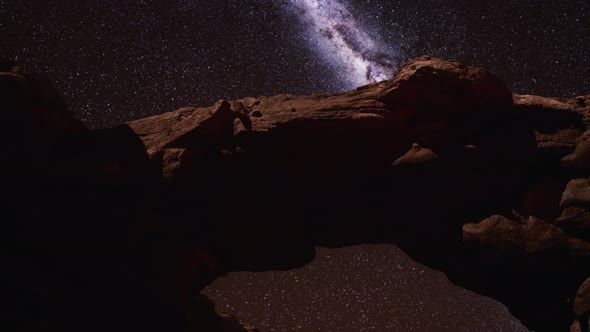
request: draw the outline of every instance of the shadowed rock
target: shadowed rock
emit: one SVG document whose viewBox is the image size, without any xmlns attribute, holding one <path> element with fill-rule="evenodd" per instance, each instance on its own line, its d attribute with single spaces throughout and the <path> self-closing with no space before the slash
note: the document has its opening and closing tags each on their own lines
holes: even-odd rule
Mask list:
<svg viewBox="0 0 590 332">
<path fill-rule="evenodd" d="M 574 312 L 578 320 L 579 327 L 579 331 L 584 332 L 589 332 L 590 308 L 590 278 L 588 278 L 580 287 L 577 292 L 575 299 L 574 306 Z M 574 332 L 575 330 L 573 327 L 572 329 Z"/>
<path fill-rule="evenodd" d="M 590 243 L 568 236 L 562 229 L 554 225 L 542 221 L 532 217 L 523 222 L 515 221 L 502 216 L 493 216 L 484 220 L 477 224 L 467 224 L 463 226 L 463 231 L 464 241 L 468 244 L 474 244 L 485 247 L 492 247 L 504 251 L 532 254 L 549 253 L 553 254 L 558 253 L 568 256 L 590 257 Z"/>
<path fill-rule="evenodd" d="M 563 194 L 561 202 L 561 207 L 566 208 L 573 205 L 577 206 L 586 207 L 590 207 L 590 179 L 575 179 L 569 182 Z"/>
<path fill-rule="evenodd" d="M 590 241 L 590 212 L 583 208 L 577 207 L 569 207 L 564 210 L 562 215 L 556 220 L 557 225 L 573 236 L 577 237 L 586 241 Z"/>
<path fill-rule="evenodd" d="M 87 131 L 71 116 L 53 90 L 10 63 L 0 63 L 0 96 L 6 103 L 7 124 L 3 144 L 11 160 L 37 160 L 43 172 L 31 181 L 25 171 L 18 173 L 27 181 L 10 203 L 17 227 L 8 258 L 13 289 L 10 298 L 19 299 L 8 316 L 29 330 L 74 329 L 83 322 L 99 321 L 91 330 L 104 330 L 120 319 L 119 330 L 180 331 L 188 325 L 215 331 L 227 327 L 211 316 L 211 307 L 196 305 L 187 321 L 187 313 L 197 291 L 222 274 L 238 270 L 289 269 L 311 261 L 316 245 L 340 246 L 360 243 L 393 242 L 417 260 L 443 271 L 455 282 L 503 301 L 528 326 L 539 331 L 563 330 L 572 322 L 572 294 L 590 272 L 588 266 L 589 244 L 585 241 L 587 184 L 585 132 L 590 121 L 588 97 L 565 99 L 513 95 L 496 77 L 483 69 L 423 56 L 405 65 L 392 79 L 343 93 L 306 96 L 282 95 L 219 102 L 206 108 L 185 108 L 99 131 Z M 24 261 L 17 253 L 24 250 L 29 254 Z M 500 217 L 514 211 L 515 218 Z M 43 313 L 33 318 L 31 312 Z"/>
</svg>

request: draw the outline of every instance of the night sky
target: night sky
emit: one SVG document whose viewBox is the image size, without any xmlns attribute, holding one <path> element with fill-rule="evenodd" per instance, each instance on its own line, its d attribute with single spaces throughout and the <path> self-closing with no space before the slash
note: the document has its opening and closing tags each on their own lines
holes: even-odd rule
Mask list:
<svg viewBox="0 0 590 332">
<path fill-rule="evenodd" d="M 217 100 L 286 93 L 305 94 L 343 91 L 388 78 L 409 59 L 425 54 L 487 68 L 502 78 L 515 92 L 566 97 L 590 93 L 590 0 L 239 0 L 0 0 L 0 55 L 48 77 L 62 93 L 76 115 L 89 127 L 99 128 L 170 111 L 186 106 L 209 106 Z M 416 264 L 394 247 L 348 247 L 337 252 L 321 249 L 315 262 L 299 270 L 256 274 L 233 274 L 211 286 L 207 292 L 218 304 L 247 320 L 271 330 L 328 331 L 359 331 L 375 325 L 375 331 L 515 331 L 526 330 L 498 304 L 451 285 L 443 276 Z M 295 289 L 291 301 L 282 298 Z"/>
<path fill-rule="evenodd" d="M 342 91 L 370 82 L 388 78 L 405 61 L 423 54 L 462 61 L 487 68 L 503 78 L 515 92 L 567 97 L 590 93 L 590 0 L 454 0 L 450 1 L 400 0 L 142 0 L 131 1 L 111 0 L 0 0 L 0 56 L 9 58 L 50 78 L 64 95 L 78 117 L 91 127 L 106 127 L 130 120 L 174 110 L 184 106 L 206 106 L 222 98 L 232 99 L 282 93 L 304 94 Z"/>
<path fill-rule="evenodd" d="M 510 315 L 506 307 L 490 298 L 482 296 L 453 285 L 444 274 L 433 270 L 415 262 L 394 245 L 363 245 L 336 249 L 318 248 L 313 262 L 303 267 L 289 271 L 249 272 L 231 273 L 208 286 L 203 292 L 216 302 L 217 310 L 233 314 L 244 322 L 256 326 L 263 332 L 275 331 L 288 332 L 355 332 L 366 331 L 389 332 L 499 332 L 503 331 L 518 332 L 528 331 L 520 322 Z"/>
</svg>

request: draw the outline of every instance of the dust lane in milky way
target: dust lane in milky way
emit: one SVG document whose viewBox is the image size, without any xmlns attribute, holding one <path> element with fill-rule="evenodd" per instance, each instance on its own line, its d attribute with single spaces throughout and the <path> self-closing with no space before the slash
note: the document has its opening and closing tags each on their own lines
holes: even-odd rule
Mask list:
<svg viewBox="0 0 590 332">
<path fill-rule="evenodd" d="M 351 12 L 349 4 L 343 0 L 290 0 L 290 10 L 297 14 L 302 24 L 310 47 L 321 55 L 323 59 L 336 69 L 344 90 L 391 78 L 397 68 L 393 50 L 387 47 L 374 38 L 377 33 L 372 33 L 358 21 Z"/>
</svg>

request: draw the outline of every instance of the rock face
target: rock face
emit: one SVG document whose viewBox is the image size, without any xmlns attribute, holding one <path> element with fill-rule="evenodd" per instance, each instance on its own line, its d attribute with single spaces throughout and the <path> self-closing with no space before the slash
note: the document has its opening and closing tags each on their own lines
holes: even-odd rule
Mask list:
<svg viewBox="0 0 590 332">
<path fill-rule="evenodd" d="M 209 108 L 185 109 L 132 122 L 128 125 L 144 143 L 154 166 L 167 179 L 166 194 L 170 201 L 181 202 L 191 199 L 202 204 L 182 204 L 175 213 L 185 216 L 198 215 L 194 210 L 207 206 L 216 213 L 200 220 L 202 226 L 214 234 L 205 236 L 209 242 L 219 238 L 224 243 L 212 243 L 230 269 L 265 269 L 284 265 L 286 261 L 304 263 L 312 256 L 314 243 L 341 245 L 405 237 L 404 232 L 412 232 L 424 220 L 444 215 L 466 214 L 496 207 L 520 190 L 529 158 L 536 152 L 534 136 L 521 122 L 513 108 L 511 93 L 497 78 L 483 70 L 456 63 L 423 57 L 406 66 L 390 81 L 369 85 L 343 94 L 306 96 L 284 95 L 246 99 L 232 102 L 221 101 Z M 390 222 L 384 209 L 398 209 L 394 217 L 406 222 Z M 452 227 L 442 221 L 432 226 L 448 233 Z M 427 240 L 440 242 L 437 232 L 432 232 Z M 360 225 L 370 217 L 376 222 L 366 227 Z M 249 223 L 240 224 L 234 221 L 248 217 Z M 426 203 L 432 209 L 420 209 Z M 363 191 L 368 197 L 357 197 Z M 280 227 L 275 216 L 280 216 Z M 235 229 L 228 235 L 226 229 Z"/>
<path fill-rule="evenodd" d="M 72 116 L 59 93 L 45 80 L 8 61 L 0 60 L 0 101 L 2 105 L 3 124 L 0 138 L 2 151 L 6 157 L 15 160 L 10 164 L 16 168 L 21 167 L 28 163 L 37 163 L 45 161 L 55 145 L 66 137 L 80 133 L 86 130 L 82 124 Z"/>
<path fill-rule="evenodd" d="M 572 326 L 571 332 L 587 332 L 590 328 L 589 329 L 590 317 L 590 278 L 588 278 L 580 287 L 577 292 L 575 299 L 574 306 L 574 312 L 576 316 L 577 320 Z"/>
<path fill-rule="evenodd" d="M 507 251 L 527 252 L 531 254 L 554 253 L 562 252 L 566 255 L 576 257 L 590 257 L 590 243 L 581 240 L 568 235 L 559 227 L 553 224 L 545 222 L 534 217 L 531 217 L 527 220 L 523 222 L 511 220 L 505 217 L 496 215 L 484 220 L 477 224 L 467 224 L 463 226 L 463 235 L 466 242 L 473 243 L 482 246 L 492 247 L 498 250 Z"/>
<path fill-rule="evenodd" d="M 574 306 L 574 310 L 575 314 L 579 317 L 587 316 L 590 312 L 590 277 L 582 284 L 578 290 L 575 300 Z"/>
<path fill-rule="evenodd" d="M 504 289 L 488 286 L 488 292 L 506 303 L 512 303 L 511 310 L 534 330 L 567 330 L 564 326 L 555 322 L 573 320 L 572 309 L 555 303 L 572 302 L 577 288 L 589 274 L 588 240 L 590 239 L 588 231 L 589 215 L 587 210 L 588 172 L 586 165 L 586 140 L 589 121 L 588 96 L 566 99 L 514 95 L 515 109 L 522 114 L 526 122 L 534 132 L 537 143 L 536 154 L 529 169 L 531 182 L 523 195 L 512 203 L 512 210 L 486 219 L 476 224 L 468 224 L 463 227 L 464 242 L 487 261 L 487 265 L 496 269 L 511 269 L 511 273 L 503 273 L 490 269 L 489 278 L 519 288 L 518 296 L 514 294 L 512 288 Z M 552 312 L 551 318 L 541 318 L 530 320 L 534 313 L 522 310 L 526 303 L 544 303 L 546 312 Z M 547 287 L 548 283 L 560 283 L 560 287 Z"/>
<path fill-rule="evenodd" d="M 7 317 L 21 330 L 75 330 L 82 322 L 99 321 L 91 330 L 112 330 L 112 322 L 121 320 L 119 330 L 172 331 L 189 328 L 215 331 L 245 328 L 211 318 L 211 308 L 194 295 L 216 277 L 234 270 L 290 269 L 310 261 L 316 245 L 333 246 L 392 241 L 417 260 L 444 271 L 454 282 L 503 301 L 530 328 L 539 331 L 566 330 L 574 318 L 572 304 L 576 289 L 590 274 L 588 232 L 586 131 L 590 116 L 590 96 L 570 100 L 514 95 L 488 71 L 425 56 L 407 64 L 390 80 L 365 86 L 345 93 L 305 96 L 283 95 L 218 102 L 211 107 L 182 109 L 99 131 L 89 131 L 80 126 L 53 97 L 10 66 L 2 64 L 0 94 L 25 134 L 24 139 L 4 140 L 8 150 L 25 160 L 37 159 L 42 170 L 32 181 L 28 171 L 17 169 L 16 175 L 28 180 L 8 205 L 18 217 L 8 258 L 14 290 L 10 294 L 18 303 Z M 16 252 L 30 253 L 24 261 Z M 43 313 L 32 319 L 30 312 Z"/>
</svg>

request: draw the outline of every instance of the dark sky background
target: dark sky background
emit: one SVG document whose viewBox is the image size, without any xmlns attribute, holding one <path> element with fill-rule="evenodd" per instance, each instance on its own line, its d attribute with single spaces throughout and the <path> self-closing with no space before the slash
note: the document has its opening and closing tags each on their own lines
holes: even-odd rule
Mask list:
<svg viewBox="0 0 590 332">
<path fill-rule="evenodd" d="M 0 54 L 50 78 L 65 96 L 78 117 L 91 127 L 104 127 L 130 120 L 174 110 L 183 106 L 206 106 L 222 98 L 234 99 L 242 97 L 287 93 L 304 94 L 341 91 L 352 88 L 354 79 L 337 56 L 340 51 L 317 31 L 322 25 L 313 25 L 306 7 L 312 0 L 100 0 L 0 0 Z M 455 0 L 451 1 L 399 0 L 320 0 L 326 7 L 319 13 L 331 31 L 323 34 L 343 33 L 347 48 L 371 63 L 385 57 L 392 70 L 408 59 L 424 54 L 463 61 L 467 64 L 486 67 L 504 79 L 516 92 L 568 97 L 590 93 L 590 0 L 549 1 L 545 0 Z M 369 36 L 378 46 L 364 51 L 363 36 Z"/>
</svg>

